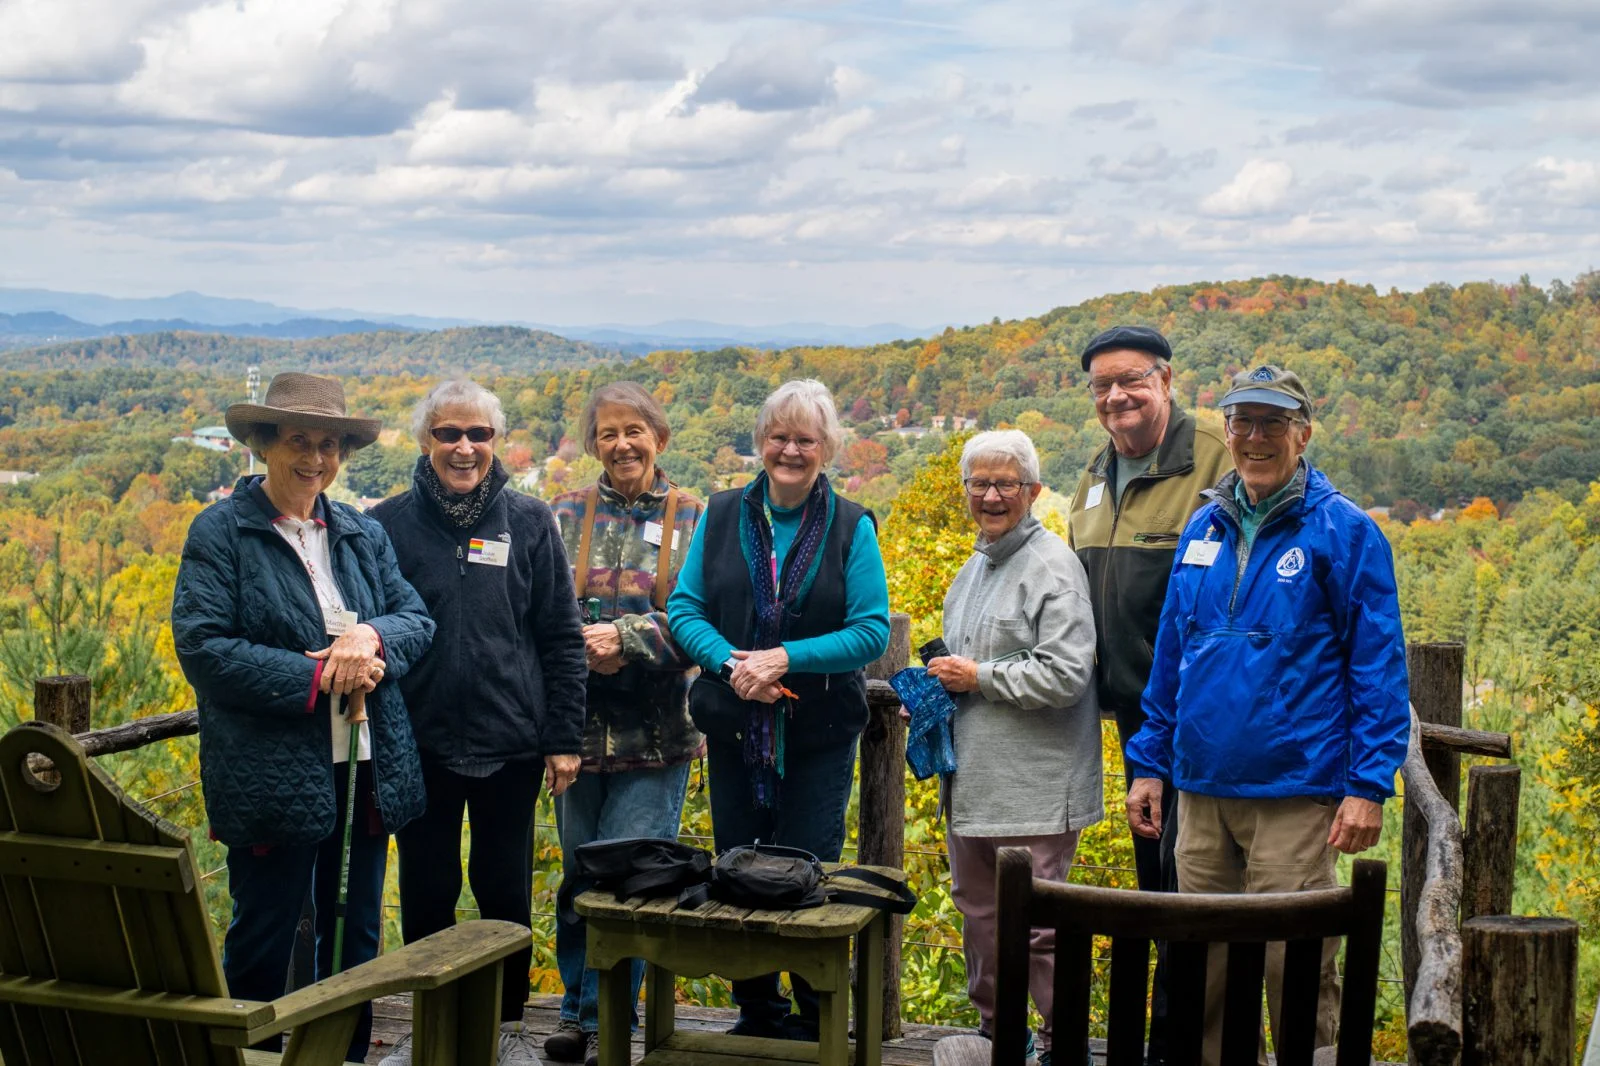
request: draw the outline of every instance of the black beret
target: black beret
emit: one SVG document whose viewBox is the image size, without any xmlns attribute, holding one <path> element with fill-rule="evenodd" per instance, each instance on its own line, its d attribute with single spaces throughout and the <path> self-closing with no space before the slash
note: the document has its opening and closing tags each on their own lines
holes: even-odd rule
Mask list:
<svg viewBox="0 0 1600 1066">
<path fill-rule="evenodd" d="M 1172 357 L 1172 350 L 1166 338 L 1157 330 L 1143 326 L 1119 325 L 1108 329 L 1095 336 L 1084 349 L 1081 358 L 1083 370 L 1088 371 L 1092 357 L 1105 351 L 1127 349 L 1144 351 L 1170 361 Z"/>
</svg>

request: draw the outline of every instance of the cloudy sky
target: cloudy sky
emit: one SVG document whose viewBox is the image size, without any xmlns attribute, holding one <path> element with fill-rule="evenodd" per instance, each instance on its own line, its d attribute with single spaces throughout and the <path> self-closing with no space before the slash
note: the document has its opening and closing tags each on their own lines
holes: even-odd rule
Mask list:
<svg viewBox="0 0 1600 1066">
<path fill-rule="evenodd" d="M 185 289 L 313 307 L 570 323 L 697 317 L 737 323 L 895 321 L 917 326 L 1027 315 L 1104 292 L 1280 272 L 1412 288 L 1437 280 L 1569 278 L 1600 263 L 1600 4 L 1588 0 L 1194 0 L 1188 3 L 992 0 L 0 0 L 0 284 L 148 297 Z"/>
</svg>

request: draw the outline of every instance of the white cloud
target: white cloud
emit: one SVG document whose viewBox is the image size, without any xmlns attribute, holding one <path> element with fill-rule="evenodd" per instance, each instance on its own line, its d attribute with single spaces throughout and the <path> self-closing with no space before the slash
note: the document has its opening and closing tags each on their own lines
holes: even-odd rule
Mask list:
<svg viewBox="0 0 1600 1066">
<path fill-rule="evenodd" d="M 1416 221 L 1423 230 L 1453 232 L 1481 230 L 1489 226 L 1493 220 L 1491 212 L 1480 200 L 1477 193 L 1471 190 L 1458 188 L 1441 188 L 1425 191 L 1418 196 Z"/>
<path fill-rule="evenodd" d="M 1596 9 L 1577 0 L 1348 0 L 1270 7 L 1230 0 L 1059 5 L 1040 0 L 918 0 L 889 10 L 871 0 L 566 0 L 0 0 L 0 284 L 78 288 L 205 288 L 287 302 L 556 320 L 670 317 L 895 318 L 918 322 L 1035 313 L 1058 301 L 1168 281 L 1280 271 L 1408 283 L 1585 270 L 1600 250 L 1600 167 Z"/>
<path fill-rule="evenodd" d="M 1294 169 L 1287 163 L 1280 160 L 1251 159 L 1245 163 L 1231 180 L 1202 199 L 1200 203 L 1201 210 L 1207 214 L 1228 217 L 1246 217 L 1271 213 L 1283 206 L 1294 179 Z"/>
</svg>

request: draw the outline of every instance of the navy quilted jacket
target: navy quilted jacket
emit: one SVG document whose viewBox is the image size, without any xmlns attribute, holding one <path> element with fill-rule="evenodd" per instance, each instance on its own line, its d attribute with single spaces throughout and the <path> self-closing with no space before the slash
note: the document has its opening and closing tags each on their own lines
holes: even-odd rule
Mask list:
<svg viewBox="0 0 1600 1066">
<path fill-rule="evenodd" d="M 231 497 L 206 509 L 193 521 L 184 546 L 173 599 L 172 622 L 177 657 L 198 698 L 201 778 L 212 835 L 228 846 L 310 844 L 334 833 L 340 814 L 335 807 L 330 713 L 326 696 L 308 708 L 315 662 L 303 653 L 329 644 L 309 577 L 296 554 L 274 529 L 251 489 L 260 477 L 240 479 Z M 335 578 L 347 605 L 382 636 L 386 677 L 367 698 L 379 811 L 386 831 L 393 832 L 422 813 L 425 803 L 419 759 L 398 681 L 428 649 L 435 627 L 419 596 L 400 574 L 393 547 L 382 526 L 348 506 L 322 500 Z"/>
</svg>

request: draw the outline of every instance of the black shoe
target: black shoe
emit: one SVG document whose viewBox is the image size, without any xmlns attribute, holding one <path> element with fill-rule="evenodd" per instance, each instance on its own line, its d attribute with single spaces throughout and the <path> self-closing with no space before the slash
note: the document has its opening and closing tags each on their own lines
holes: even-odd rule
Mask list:
<svg viewBox="0 0 1600 1066">
<path fill-rule="evenodd" d="M 582 1062 L 585 1056 L 586 1044 L 585 1034 L 578 1022 L 564 1019 L 559 1021 L 557 1029 L 546 1038 L 543 1045 L 545 1053 L 550 1059 L 561 1062 Z"/>
<path fill-rule="evenodd" d="M 819 1038 L 819 1022 L 814 1019 L 808 1019 L 796 1013 L 792 1013 L 783 1017 L 780 1027 L 782 1037 L 787 1040 L 817 1042 Z"/>
<path fill-rule="evenodd" d="M 588 1032 L 584 1034 L 585 1042 L 584 1062 L 586 1066 L 599 1066 L 599 1038 L 597 1032 Z"/>
<path fill-rule="evenodd" d="M 741 1014 L 733 1026 L 728 1031 L 728 1035 L 775 1039 L 785 1038 L 784 1026 L 781 1019 L 763 1019 Z"/>
</svg>

